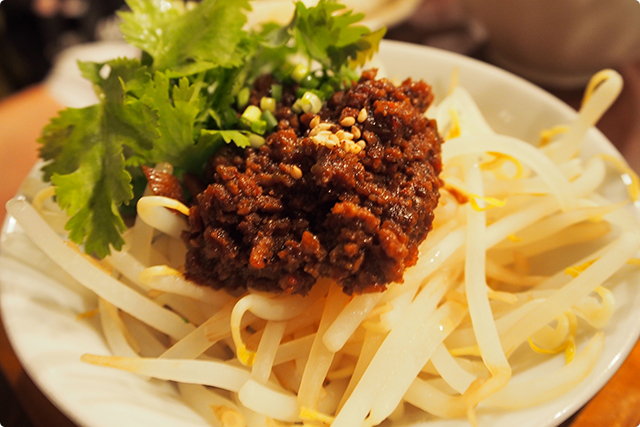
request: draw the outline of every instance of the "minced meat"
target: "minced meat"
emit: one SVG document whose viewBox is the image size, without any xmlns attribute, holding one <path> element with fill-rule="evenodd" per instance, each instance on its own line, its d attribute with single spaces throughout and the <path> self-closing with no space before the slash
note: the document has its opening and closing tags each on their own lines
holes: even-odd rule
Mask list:
<svg viewBox="0 0 640 427">
<path fill-rule="evenodd" d="M 425 82 L 408 80 L 397 87 L 385 79 L 375 80 L 375 70 L 363 74 L 359 82 L 347 91 L 335 93 L 315 118 L 313 114 L 294 115 L 288 105 L 278 105 L 279 126 L 259 149 L 241 149 L 228 144 L 211 158 L 206 173 L 207 189 L 197 196 L 190 215 L 190 229 L 184 236 L 188 251 L 185 268 L 187 277 L 199 283 L 218 289 L 232 290 L 245 288 L 291 294 L 306 294 L 320 277 L 331 277 L 349 294 L 384 290 L 390 282 L 401 282 L 404 270 L 417 262 L 419 245 L 430 231 L 441 182 L 438 177 L 441 168 L 440 143 L 435 123 L 422 115 L 433 99 L 430 88 Z M 333 134 L 347 140 L 334 146 L 336 138 L 326 137 Z"/>
</svg>

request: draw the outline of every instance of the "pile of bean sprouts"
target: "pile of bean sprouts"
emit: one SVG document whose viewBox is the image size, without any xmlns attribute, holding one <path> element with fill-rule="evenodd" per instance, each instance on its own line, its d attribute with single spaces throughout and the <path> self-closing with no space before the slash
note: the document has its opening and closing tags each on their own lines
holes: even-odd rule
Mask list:
<svg viewBox="0 0 640 427">
<path fill-rule="evenodd" d="M 274 295 L 250 291 L 236 296 L 193 284 L 180 275 L 186 251 L 179 237 L 187 218 L 168 211 L 167 207 L 187 215 L 188 209 L 175 200 L 145 195 L 138 204 L 138 218 L 126 234 L 126 248 L 101 260 L 92 259 L 61 237 L 62 212 L 47 208 L 53 189 L 42 191 L 30 201 L 20 196 L 6 206 L 30 238 L 72 277 L 98 295 L 98 312 L 111 355 L 82 355 L 84 362 L 174 382 L 185 400 L 213 426 L 249 426 L 330 425 L 334 427 L 372 426 L 402 417 L 405 411 L 418 409 L 439 418 L 467 417 L 474 425 L 477 407 L 518 409 L 553 399 L 575 386 L 589 374 L 605 342 L 601 331 L 615 309 L 610 278 L 626 264 L 637 264 L 640 236 L 639 220 L 627 204 L 637 198 L 638 180 L 621 159 L 601 155 L 586 160 L 578 156 L 584 136 L 620 93 L 622 82 L 618 74 L 608 69 L 593 77 L 575 123 L 545 131 L 540 141 L 524 141 L 494 132 L 467 91 L 457 86 L 426 114 L 436 119 L 443 138 L 443 188 L 432 232 L 421 246 L 418 264 L 406 270 L 403 284 L 391 284 L 386 292 L 347 297 L 333 281 L 323 278 L 307 296 Z M 510 360 L 517 348 L 532 353 L 565 353 L 566 365 L 542 379 L 511 383 L 513 368 Z M 612 169 L 628 180 L 629 201 L 606 201 L 597 191 Z M 561 264 L 552 271 L 535 270 L 535 260 L 551 257 Z M 591 251 L 573 257 L 576 246 Z M 170 172 L 171 165 L 157 165 Z"/>
</svg>

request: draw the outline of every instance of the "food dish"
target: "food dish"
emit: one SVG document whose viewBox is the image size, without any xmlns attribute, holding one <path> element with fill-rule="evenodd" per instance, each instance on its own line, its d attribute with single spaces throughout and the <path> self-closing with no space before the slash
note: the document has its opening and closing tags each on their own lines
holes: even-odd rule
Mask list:
<svg viewBox="0 0 640 427">
<path fill-rule="evenodd" d="M 84 427 L 120 425 L 166 425 L 205 426 L 199 417 L 181 402 L 170 385 L 142 379 L 124 372 L 100 369 L 80 363 L 79 358 L 82 353 L 106 354 L 108 350 L 92 321 L 78 322 L 75 316 L 95 306 L 95 300 L 84 291 L 71 288 L 58 280 L 59 276 L 29 246 L 28 240 L 9 218 L 3 230 L 3 254 L 0 262 L 1 304 L 3 319 L 8 335 L 25 369 L 50 399 L 77 424 Z M 460 83 L 472 93 L 492 125 L 499 132 L 510 134 L 529 140 L 536 138 L 540 129 L 572 120 L 574 112 L 552 96 L 518 78 L 500 70 L 460 56 L 432 49 L 384 41 L 378 58 L 388 76 L 423 78 L 431 83 L 437 97 L 446 92 L 454 70 L 458 70 Z M 557 425 L 583 404 L 607 381 L 635 343 L 640 332 L 640 321 L 632 313 L 640 304 L 640 292 L 630 285 L 639 278 L 636 270 L 627 270 L 615 277 L 619 282 L 614 292 L 619 305 L 613 318 L 605 330 L 607 334 L 605 347 L 600 359 L 584 386 L 578 387 L 553 402 L 517 412 L 487 414 L 479 410 L 479 425 L 508 426 L 514 425 L 545 426 Z M 599 132 L 592 130 L 587 135 L 587 148 L 591 153 L 600 152 L 616 155 L 615 150 Z M 436 420 L 428 423 L 408 419 L 391 423 L 395 426 L 468 426 L 467 420 Z M 533 377 L 563 364 L 562 358 L 555 358 L 513 378 Z M 35 268 L 13 258 L 11 253 L 25 256 Z M 612 179 L 609 196 L 614 197 L 619 188 Z"/>
</svg>

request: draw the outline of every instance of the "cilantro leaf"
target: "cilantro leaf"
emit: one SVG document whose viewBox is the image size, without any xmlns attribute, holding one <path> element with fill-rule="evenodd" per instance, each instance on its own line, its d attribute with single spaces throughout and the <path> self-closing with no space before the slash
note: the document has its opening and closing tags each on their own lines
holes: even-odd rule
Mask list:
<svg viewBox="0 0 640 427">
<path fill-rule="evenodd" d="M 241 148 L 246 148 L 250 146 L 250 141 L 248 135 L 249 133 L 245 131 L 229 130 L 203 130 L 201 134 L 200 143 L 208 145 L 219 144 L 221 140 L 228 144 L 232 143 Z"/>
<path fill-rule="evenodd" d="M 363 19 L 364 15 L 359 13 L 355 15 L 350 9 L 339 14 L 346 6 L 330 0 L 320 0 L 316 6 L 307 8 L 302 2 L 297 2 L 295 15 L 289 27 L 289 32 L 295 41 L 299 49 L 310 58 L 317 61 L 325 67 L 337 72 L 351 60 L 356 60 L 361 52 L 366 51 L 377 50 L 377 44 L 384 34 L 384 30 L 377 37 L 371 37 L 363 44 L 363 39 L 372 33 L 368 27 L 361 25 L 353 25 Z M 279 41 L 283 40 L 282 34 L 279 34 Z"/>
<path fill-rule="evenodd" d="M 118 133 L 126 139 L 125 144 L 134 151 L 126 154 L 141 156 L 154 147 L 154 142 L 161 136 L 157 127 L 158 114 L 152 108 L 131 95 L 141 91 L 150 79 L 148 68 L 143 66 L 138 59 L 119 58 L 103 63 L 78 63 L 84 76 L 94 83 L 94 89 L 98 97 L 102 100 L 101 104 L 111 117 L 111 123 L 117 123 Z"/>
<path fill-rule="evenodd" d="M 190 85 L 187 79 L 183 78 L 174 86 L 166 74 L 156 71 L 153 77 L 144 86 L 140 102 L 155 112 L 158 118 L 157 124 L 159 133 L 159 137 L 155 140 L 153 149 L 147 152 L 145 163 L 150 164 L 161 162 L 168 162 L 177 167 L 186 167 L 188 162 L 185 157 L 187 151 L 194 146 L 194 124 L 202 106 L 202 100 L 198 93 L 198 86 Z"/>
<path fill-rule="evenodd" d="M 117 132 L 118 127 L 101 106 L 92 106 L 82 109 L 66 110 L 48 126 L 41 140 L 44 146 L 40 154 L 46 159 L 57 153 L 56 159 L 44 167 L 45 176 L 49 176 L 56 189 L 57 202 L 71 217 L 65 227 L 70 231 L 69 238 L 79 244 L 85 243 L 85 250 L 102 257 L 108 254 L 110 245 L 119 250 L 124 242 L 120 234 L 125 230 L 125 225 L 118 211 L 119 205 L 128 203 L 132 198 L 131 175 L 125 170 L 121 136 Z"/>
<path fill-rule="evenodd" d="M 121 28 L 125 38 L 128 42 L 148 53 L 153 59 L 154 69 L 168 72 L 171 77 L 177 77 L 194 74 L 217 67 L 230 67 L 242 65 L 245 56 L 240 45 L 246 34 L 242 29 L 246 21 L 245 11 L 250 9 L 248 0 L 204 0 L 195 9 L 187 10 L 182 2 L 162 0 L 127 0 L 131 11 L 119 13 L 123 21 Z"/>
<path fill-rule="evenodd" d="M 92 145 L 97 127 L 91 125 L 95 118 L 97 107 L 93 106 L 81 109 L 69 108 L 61 111 L 58 116 L 53 118 L 43 131 L 39 141 L 42 145 L 39 150 L 40 157 L 46 162 L 42 168 L 44 181 L 49 181 L 54 173 L 63 174 L 68 174 L 74 171 L 79 167 L 81 158 L 78 154 Z"/>
<path fill-rule="evenodd" d="M 70 239 L 79 244 L 85 244 L 85 250 L 102 257 L 108 254 L 110 245 L 119 250 L 124 242 L 121 235 L 125 228 L 123 220 L 118 211 L 119 207 L 130 202 L 134 196 L 131 184 L 132 176 L 127 167 L 142 162 L 159 137 L 157 112 L 129 94 L 131 87 L 141 87 L 148 78 L 137 60 L 117 59 L 104 64 L 82 63 L 81 68 L 84 75 L 92 81 L 102 103 L 82 109 L 66 109 L 46 127 L 40 140 L 41 145 L 40 154 L 44 160 L 51 160 L 43 168 L 45 179 L 50 179 L 56 188 L 57 201 L 71 218 L 66 225 Z M 108 74 L 105 78 L 100 74 L 106 65 Z"/>
<path fill-rule="evenodd" d="M 211 70 L 207 74 L 207 78 L 212 80 L 216 83 L 212 85 L 206 90 L 210 93 L 206 101 L 207 114 L 213 117 L 218 128 L 225 129 L 236 124 L 237 120 L 236 114 L 232 107 L 235 101 L 235 97 L 239 91 L 247 81 L 249 68 L 247 66 L 235 68 Z"/>
<path fill-rule="evenodd" d="M 355 58 L 351 57 L 349 64 L 351 68 L 361 67 L 371 60 L 378 51 L 380 43 L 386 32 L 386 28 L 383 27 L 371 33 L 365 35 L 357 42 L 358 48 Z"/>
</svg>

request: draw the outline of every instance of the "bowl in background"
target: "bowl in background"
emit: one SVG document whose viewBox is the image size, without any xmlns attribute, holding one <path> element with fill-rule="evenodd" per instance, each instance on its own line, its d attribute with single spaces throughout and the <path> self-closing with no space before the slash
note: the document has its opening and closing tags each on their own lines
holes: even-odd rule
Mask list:
<svg viewBox="0 0 640 427">
<path fill-rule="evenodd" d="M 488 59 L 494 63 L 539 84 L 550 87 L 574 88 L 584 86 L 592 75 L 603 68 L 614 68 L 626 62 L 640 58 L 640 1 L 633 0 L 462 0 L 468 12 L 486 31 Z"/>
</svg>

